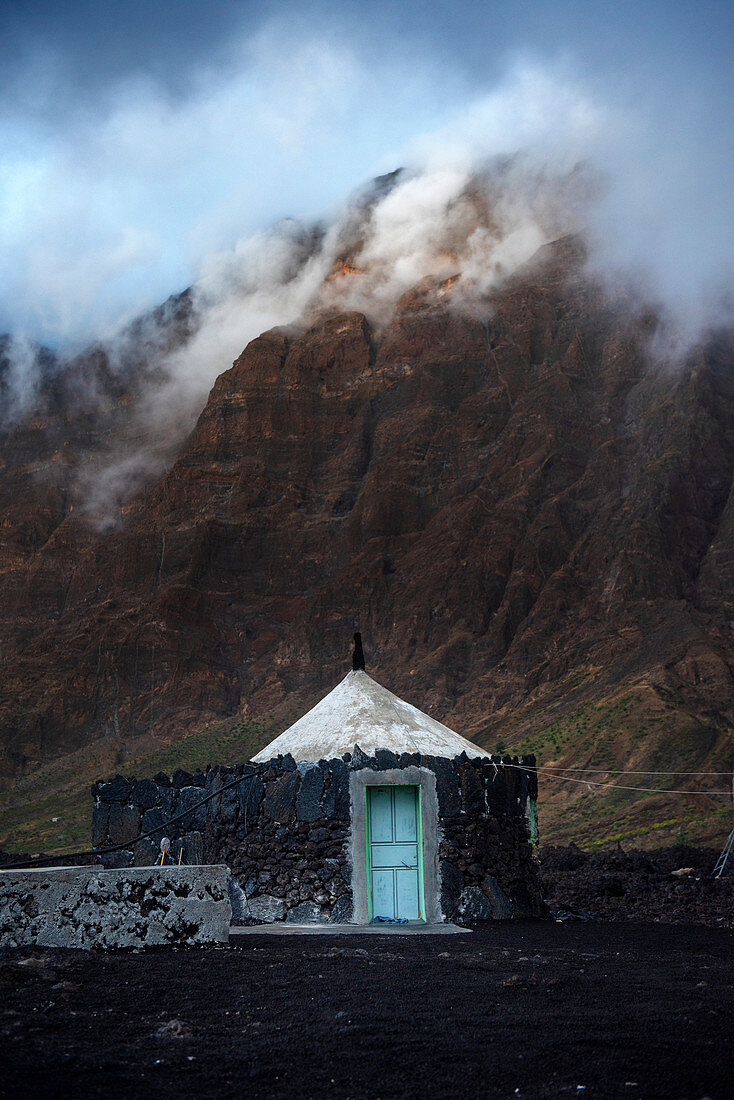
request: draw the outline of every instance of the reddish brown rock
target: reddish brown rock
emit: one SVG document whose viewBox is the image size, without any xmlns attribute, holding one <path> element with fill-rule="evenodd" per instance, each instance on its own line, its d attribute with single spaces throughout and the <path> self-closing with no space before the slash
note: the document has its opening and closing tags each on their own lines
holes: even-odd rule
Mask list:
<svg viewBox="0 0 734 1100">
<path fill-rule="evenodd" d="M 425 281 L 403 297 L 388 328 L 375 332 L 359 312 L 324 316 L 302 330 L 275 330 L 256 338 L 216 383 L 192 435 L 160 482 L 131 500 L 122 529 L 99 534 L 79 514 L 66 478 L 63 435 L 50 404 L 46 426 L 23 425 L 2 473 L 3 694 L 0 709 L 5 774 L 109 732 L 123 739 L 148 730 L 175 735 L 234 713 L 290 715 L 313 702 L 343 674 L 352 628 L 360 623 L 370 669 L 391 688 L 460 730 L 512 746 L 590 701 L 616 698 L 620 692 L 648 693 L 696 742 L 691 760 L 720 759 L 734 722 L 732 610 L 734 583 L 732 346 L 722 340 L 696 352 L 673 372 L 649 364 L 644 347 L 650 318 L 636 321 L 586 280 L 578 242 L 563 238 L 488 302 L 486 318 L 472 319 L 451 308 L 454 284 Z M 616 730 L 623 755 L 634 730 Z M 35 452 L 46 456 L 41 470 L 31 467 Z"/>
</svg>

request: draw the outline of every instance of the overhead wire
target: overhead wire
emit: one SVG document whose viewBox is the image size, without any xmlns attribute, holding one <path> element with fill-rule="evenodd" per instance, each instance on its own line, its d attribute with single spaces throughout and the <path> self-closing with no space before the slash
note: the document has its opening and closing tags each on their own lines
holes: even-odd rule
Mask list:
<svg viewBox="0 0 734 1100">
<path fill-rule="evenodd" d="M 597 780 L 589 780 L 549 770 L 547 767 L 516 764 L 510 761 L 500 761 L 501 765 L 527 772 L 542 771 L 546 778 L 585 785 L 589 788 L 599 787 L 657 794 L 697 795 L 714 796 L 730 795 L 732 791 L 701 791 L 631 786 Z M 166 828 L 193 814 L 198 808 L 219 796 L 225 791 L 258 774 L 263 769 L 263 765 L 247 764 L 248 771 L 227 783 L 172 818 L 135 838 L 135 843 L 161 833 Z M 76 859 L 92 856 L 99 857 L 129 848 L 129 841 L 117 845 L 70 853 L 57 853 L 47 856 L 32 856 L 10 863 L 0 864 L 0 871 L 26 867 L 30 864 L 35 866 L 64 859 Z M 420 763 L 422 755 L 407 725 L 395 708 L 397 716 L 405 727 L 409 737 L 417 749 Z M 729 773 L 676 773 L 678 774 L 727 774 Z M 651 774 L 677 774 L 664 772 Z"/>
<path fill-rule="evenodd" d="M 559 770 L 547 765 L 516 764 L 510 761 L 500 760 L 501 765 L 523 771 L 541 773 L 544 778 L 584 785 L 589 789 L 598 788 L 616 789 L 644 793 L 682 795 L 729 796 L 733 790 L 689 790 L 633 786 L 605 780 L 582 778 L 564 773 L 573 772 L 597 775 L 689 775 L 716 776 L 729 775 L 729 771 L 651 771 L 640 769 L 608 769 L 593 766 L 583 767 L 568 766 Z M 228 790 L 260 772 L 264 766 L 250 763 L 246 766 L 249 770 L 221 787 L 174 817 L 136 838 L 135 843 L 161 833 L 163 829 L 186 818 L 199 808 Z M 72 859 L 106 855 L 129 848 L 129 842 L 117 845 L 70 853 L 58 853 L 48 856 L 33 856 L 7 864 L 0 864 L 0 869 L 7 870 L 56 861 L 61 858 Z M 422 764 L 422 753 L 406 721 L 392 704 L 399 722 L 403 725 L 417 752 L 420 767 Z"/>
<path fill-rule="evenodd" d="M 583 772 L 602 773 L 610 775 L 700 775 L 720 776 L 724 775 L 728 776 L 732 774 L 732 769 L 721 771 L 689 771 L 678 769 L 663 771 L 647 769 L 611 769 L 600 766 L 577 767 L 564 765 L 560 770 L 566 772 Z M 538 765 L 536 770 L 540 771 L 550 768 L 555 771 L 559 770 L 551 765 Z"/>
<path fill-rule="evenodd" d="M 688 795 L 710 795 L 715 796 L 724 795 L 728 796 L 732 793 L 730 789 L 724 790 L 689 790 L 645 787 L 625 785 L 609 781 L 591 780 L 545 771 L 544 777 L 558 780 L 586 785 L 588 787 L 603 787 L 614 789 L 652 793 L 658 793 Z"/>
<path fill-rule="evenodd" d="M 589 779 L 563 774 L 570 770 L 582 771 L 584 769 L 551 769 L 547 766 L 532 765 L 503 761 L 503 765 L 525 771 L 534 771 L 541 774 L 545 778 L 574 783 L 582 784 L 590 788 L 595 787 L 605 787 L 613 789 L 636 791 L 645 793 L 691 795 L 732 796 L 732 789 L 722 790 L 694 790 L 655 788 L 626 785 L 614 782 L 595 779 Z M 697 774 L 728 775 L 728 772 L 679 773 L 669 772 L 659 773 L 631 773 L 635 774 L 659 774 L 663 775 L 678 774 Z M 592 774 L 598 774 L 599 769 L 595 769 Z"/>
</svg>

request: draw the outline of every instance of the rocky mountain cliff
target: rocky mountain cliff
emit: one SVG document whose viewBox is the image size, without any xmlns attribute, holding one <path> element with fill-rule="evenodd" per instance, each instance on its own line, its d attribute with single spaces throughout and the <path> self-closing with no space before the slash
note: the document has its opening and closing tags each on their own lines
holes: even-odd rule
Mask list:
<svg viewBox="0 0 734 1100">
<path fill-rule="evenodd" d="M 5 434 L 0 472 L 2 671 L 0 726 L 2 772 L 8 777 L 101 736 L 130 739 L 145 731 L 174 738 L 214 717 L 268 714 L 287 720 L 311 705 L 344 674 L 353 628 L 363 631 L 369 671 L 392 690 L 492 749 L 532 748 L 550 766 L 706 770 L 730 766 L 734 720 L 734 492 L 734 342 L 722 336 L 664 368 L 648 352 L 656 318 L 604 293 L 586 274 L 580 239 L 567 235 L 551 243 L 486 298 L 486 311 L 456 309 L 454 278 L 426 277 L 401 297 L 388 323 L 377 326 L 355 310 L 322 309 L 301 325 L 264 332 L 217 380 L 194 429 L 164 471 L 125 500 L 122 523 L 102 530 L 80 506 L 79 464 L 128 428 L 125 413 L 140 377 L 133 369 L 110 379 L 102 416 L 70 399 L 73 379 L 90 368 L 88 357 L 43 390 L 41 406 Z M 587 812 L 573 785 L 565 782 L 552 798 L 572 816 Z M 669 800 L 658 794 L 643 803 L 654 817 L 666 814 Z M 175 340 L 187 339 L 191 322 L 179 308 Z M 617 816 L 629 822 L 632 802 L 616 793 Z M 707 779 L 669 777 L 667 783 L 700 787 Z"/>
</svg>

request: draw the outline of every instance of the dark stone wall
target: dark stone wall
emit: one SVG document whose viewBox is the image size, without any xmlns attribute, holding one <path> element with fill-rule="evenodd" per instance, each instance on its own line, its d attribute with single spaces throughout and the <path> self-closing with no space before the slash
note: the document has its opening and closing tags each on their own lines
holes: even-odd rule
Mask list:
<svg viewBox="0 0 734 1100">
<path fill-rule="evenodd" d="M 521 759 L 506 757 L 489 760 L 437 761 L 440 837 L 441 908 L 447 918 L 465 923 L 486 919 L 503 919 L 513 916 L 541 916 L 544 912 L 538 862 L 531 840 L 526 811 L 528 799 L 537 800 L 537 775 L 533 755 Z"/>
<path fill-rule="evenodd" d="M 348 767 L 343 760 L 322 761 L 317 765 L 296 765 L 291 757 L 278 757 L 262 767 L 259 775 L 243 783 L 243 791 L 237 804 L 232 796 L 222 809 L 214 810 L 205 828 L 205 850 L 209 859 L 227 863 L 243 888 L 252 920 L 283 918 L 302 922 L 350 920 L 352 909 L 348 845 L 350 826 Z M 216 782 L 226 783 L 235 776 L 233 769 L 222 769 Z M 224 795 L 237 796 L 237 789 Z"/>
<path fill-rule="evenodd" d="M 192 775 L 178 770 L 170 779 L 161 773 L 152 780 L 116 778 L 95 784 L 91 841 L 96 848 L 124 843 L 124 850 L 101 857 L 106 866 L 150 865 L 160 857 L 160 839 L 169 836 L 173 861 L 224 863 L 230 867 L 244 894 L 239 920 L 346 921 L 352 916 L 349 778 L 349 769 L 368 768 L 378 772 L 417 764 L 436 774 L 439 815 L 441 905 L 446 918 L 465 922 L 522 915 L 539 915 L 542 911 L 538 866 L 531 843 L 525 812 L 528 798 L 538 797 L 534 757 L 470 759 L 463 754 L 453 760 L 379 751 L 371 758 L 357 749 L 353 756 L 305 765 L 281 756 L 257 767 L 257 774 L 248 774 L 254 766 L 216 767 Z M 235 787 L 218 792 L 240 776 L 244 777 Z M 171 819 L 183 813 L 182 821 L 171 825 Z M 150 839 L 139 839 L 149 830 L 155 830 Z M 197 805 L 208 795 L 214 795 L 205 805 Z"/>
</svg>

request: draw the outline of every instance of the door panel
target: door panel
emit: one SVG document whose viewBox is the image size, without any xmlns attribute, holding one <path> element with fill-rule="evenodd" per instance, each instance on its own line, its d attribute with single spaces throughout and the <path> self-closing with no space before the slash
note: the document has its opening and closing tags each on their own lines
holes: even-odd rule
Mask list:
<svg viewBox="0 0 734 1100">
<path fill-rule="evenodd" d="M 409 787 L 395 787 L 394 792 L 395 816 L 395 833 L 394 838 L 396 842 L 417 842 L 417 825 L 415 788 Z"/>
<path fill-rule="evenodd" d="M 395 869 L 396 887 L 396 907 L 398 915 L 410 919 L 418 919 L 420 915 L 419 906 L 419 893 L 418 870 Z"/>
<path fill-rule="evenodd" d="M 392 808 L 391 789 L 383 787 L 370 788 L 371 804 L 370 808 L 371 820 L 372 843 L 382 842 L 391 843 L 393 839 Z"/>
<path fill-rule="evenodd" d="M 373 916 L 395 917 L 395 892 L 394 875 L 392 869 L 382 870 L 375 869 L 372 876 L 373 892 Z"/>
<path fill-rule="evenodd" d="M 372 909 L 373 917 L 420 919 L 420 874 L 417 787 L 407 786 L 376 786 L 368 788 L 369 816 L 369 843 Z"/>
<path fill-rule="evenodd" d="M 417 844 L 398 844 L 373 845 L 372 852 L 372 867 L 403 867 L 417 869 Z"/>
</svg>

